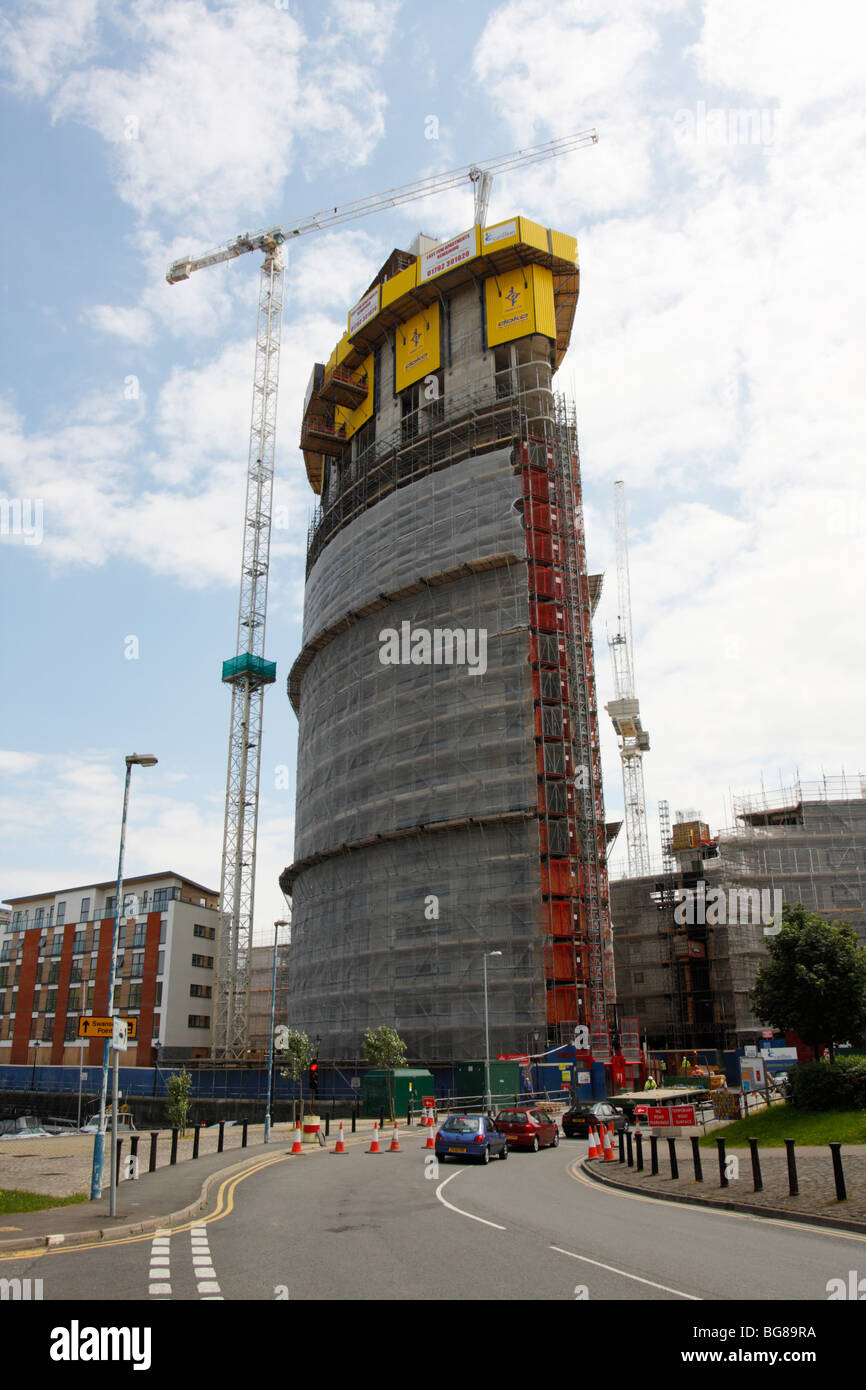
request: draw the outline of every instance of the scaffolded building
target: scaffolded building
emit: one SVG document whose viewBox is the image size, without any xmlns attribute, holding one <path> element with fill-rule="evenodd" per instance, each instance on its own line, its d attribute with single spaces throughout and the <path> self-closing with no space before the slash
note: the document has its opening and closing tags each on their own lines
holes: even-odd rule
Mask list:
<svg viewBox="0 0 866 1390">
<path fill-rule="evenodd" d="M 701 822 L 674 825 L 669 839 L 662 819 L 662 839 L 669 853 L 660 873 L 611 883 L 620 1002 L 624 1010 L 639 1012 L 648 1040 L 652 1046 L 724 1048 L 753 1040 L 763 1030 L 748 1001 L 759 963 L 766 958 L 772 915 L 780 902 L 798 903 L 831 921 L 849 922 L 866 945 L 866 786 L 861 778 L 839 777 L 733 799 L 734 827 L 713 838 Z"/>
<path fill-rule="evenodd" d="M 536 1051 L 572 1039 L 577 1025 L 588 1026 L 595 1059 L 608 1060 L 614 984 L 591 619 L 601 584 L 587 572 L 574 410 L 551 386 L 568 345 L 579 287 L 575 239 L 517 217 L 494 227 L 473 229 L 443 244 L 422 237 L 411 251 L 395 250 L 348 317 L 348 327 L 327 363 L 314 366 L 306 398 L 301 439 L 309 480 L 320 500 L 308 536 L 303 644 L 287 685 L 299 722 L 295 859 L 279 879 L 293 903 L 288 1022 L 322 1038 L 323 1056 L 354 1058 L 366 1028 L 395 1025 L 415 1059 L 446 1061 L 482 1055 L 484 1046 L 483 962 L 486 955 L 491 1052 Z"/>
</svg>

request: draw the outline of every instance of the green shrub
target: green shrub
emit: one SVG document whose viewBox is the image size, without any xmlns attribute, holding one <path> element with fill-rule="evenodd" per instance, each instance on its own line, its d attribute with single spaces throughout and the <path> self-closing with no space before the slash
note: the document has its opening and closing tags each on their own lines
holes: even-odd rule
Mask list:
<svg viewBox="0 0 866 1390">
<path fill-rule="evenodd" d="M 794 1105 L 804 1110 L 819 1111 L 838 1109 L 866 1109 L 866 1056 L 838 1057 L 833 1063 L 823 1062 L 801 1063 L 791 1069 L 790 1078 L 791 1100 Z"/>
</svg>

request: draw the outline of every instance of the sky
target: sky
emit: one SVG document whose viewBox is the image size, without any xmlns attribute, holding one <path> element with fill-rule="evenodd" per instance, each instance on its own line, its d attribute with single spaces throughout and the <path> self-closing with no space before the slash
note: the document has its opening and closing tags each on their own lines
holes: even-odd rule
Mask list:
<svg viewBox="0 0 866 1390">
<path fill-rule="evenodd" d="M 3 185 L 0 404 L 0 591 L 3 661 L 0 688 L 0 898 L 111 879 L 116 871 L 125 754 L 156 753 L 158 767 L 134 770 L 126 849 L 127 875 L 171 868 L 219 888 L 230 699 L 220 663 L 234 653 L 258 274 L 254 255 L 166 284 L 168 262 L 257 229 L 572 132 L 595 127 L 599 144 L 495 180 L 488 222 L 520 213 L 578 237 L 582 285 L 570 349 L 556 381 L 577 403 L 590 570 L 607 573 L 595 630 L 600 704 L 615 694 L 607 637 L 617 630 L 614 480 L 626 482 L 636 689 L 652 747 L 644 762 L 651 855 L 659 855 L 656 802 L 699 810 L 715 831 L 730 822 L 729 796 L 863 769 L 864 573 L 864 139 L 866 123 L 857 0 L 653 0 L 534 0 L 422 6 L 396 0 L 64 0 L 8 0 L 0 23 L 0 118 Z M 445 238 L 472 225 L 470 186 L 293 243 L 286 278 L 267 646 L 279 674 L 265 701 L 255 935 L 265 941 L 286 909 L 276 878 L 292 857 L 297 723 L 284 684 L 300 645 L 306 532 L 313 501 L 297 446 L 302 399 L 313 362 L 326 360 L 354 304 L 389 253 L 421 231 Z M 601 711 L 606 816 L 622 816 L 620 765 L 613 729 Z M 610 870 L 625 863 L 621 836 Z"/>
</svg>

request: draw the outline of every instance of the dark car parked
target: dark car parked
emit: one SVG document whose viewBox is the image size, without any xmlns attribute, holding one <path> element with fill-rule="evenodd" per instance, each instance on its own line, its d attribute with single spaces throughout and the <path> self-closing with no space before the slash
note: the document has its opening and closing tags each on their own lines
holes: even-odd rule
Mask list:
<svg viewBox="0 0 866 1390">
<path fill-rule="evenodd" d="M 436 1157 L 442 1162 L 451 1157 L 470 1157 L 484 1164 L 488 1163 L 491 1156 L 495 1155 L 504 1160 L 508 1158 L 508 1144 L 505 1137 L 490 1118 L 474 1114 L 448 1116 L 439 1127 L 434 1142 Z"/>
<path fill-rule="evenodd" d="M 517 1106 L 501 1110 L 496 1117 L 496 1127 L 505 1134 L 510 1148 L 526 1148 L 536 1153 L 539 1148 L 549 1146 L 556 1147 L 559 1142 L 559 1130 L 557 1121 L 545 1112 L 535 1107 Z"/>
<path fill-rule="evenodd" d="M 628 1118 L 622 1109 L 606 1101 L 581 1102 L 571 1107 L 562 1117 L 562 1125 L 565 1136 L 583 1138 L 588 1137 L 590 1125 L 596 1128 L 600 1125 L 605 1127 L 612 1122 L 616 1133 L 628 1127 Z"/>
</svg>

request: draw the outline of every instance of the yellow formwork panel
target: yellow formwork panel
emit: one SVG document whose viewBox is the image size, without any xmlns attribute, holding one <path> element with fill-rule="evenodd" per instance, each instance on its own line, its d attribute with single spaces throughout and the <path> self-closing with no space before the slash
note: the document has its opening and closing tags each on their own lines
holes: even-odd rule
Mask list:
<svg viewBox="0 0 866 1390">
<path fill-rule="evenodd" d="M 482 229 L 480 243 L 481 254 L 502 249 L 518 242 L 520 238 L 519 224 L 520 218 L 514 217 L 506 221 Z"/>
<path fill-rule="evenodd" d="M 437 370 L 440 362 L 439 304 L 434 302 L 414 315 L 396 329 L 396 388 L 398 392 L 427 375 Z"/>
<path fill-rule="evenodd" d="M 416 287 L 418 270 L 417 259 L 412 264 L 382 284 L 381 289 L 381 307 L 384 308 Z"/>
<path fill-rule="evenodd" d="M 548 240 L 548 229 L 521 216 L 519 220 L 520 241 L 537 249 L 548 251 L 549 247 Z"/>
<path fill-rule="evenodd" d="M 339 341 L 335 349 L 333 365 L 339 365 L 348 355 L 352 349 L 352 345 L 347 331 Z"/>
<path fill-rule="evenodd" d="M 373 386 L 374 354 L 370 353 L 364 360 L 358 370 L 358 375 L 366 373 L 367 381 L 367 394 L 363 402 L 353 409 L 335 404 L 335 423 L 338 429 L 341 425 L 345 425 L 347 440 L 372 416 L 374 395 Z"/>
<path fill-rule="evenodd" d="M 549 230 L 550 250 L 553 255 L 561 259 L 566 260 L 571 264 L 577 265 L 577 242 L 575 238 L 552 229 Z"/>
<path fill-rule="evenodd" d="M 535 314 L 535 331 L 555 340 L 557 336 L 553 287 L 553 279 L 551 271 L 543 266 L 535 265 L 530 267 L 534 290 Z"/>
</svg>

